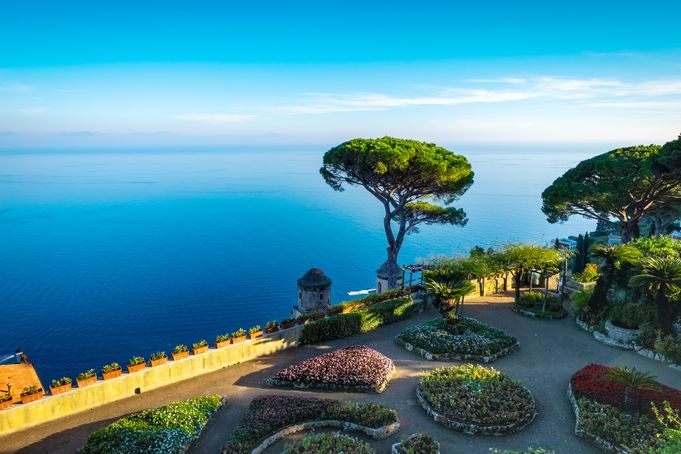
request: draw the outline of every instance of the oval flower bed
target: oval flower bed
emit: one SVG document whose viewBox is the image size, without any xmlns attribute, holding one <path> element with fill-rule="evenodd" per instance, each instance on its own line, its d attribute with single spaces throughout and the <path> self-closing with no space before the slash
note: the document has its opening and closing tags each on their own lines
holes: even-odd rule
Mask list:
<svg viewBox="0 0 681 454">
<path fill-rule="evenodd" d="M 517 381 L 508 377 L 495 369 L 476 365 L 468 364 L 449 368 L 437 369 L 426 375 L 420 382 L 417 388 L 417 398 L 422 407 L 438 422 L 455 430 L 471 434 L 502 435 L 519 431 L 532 421 L 536 415 L 536 406 L 531 393 Z"/>
<path fill-rule="evenodd" d="M 327 454 L 332 453 L 355 454 L 375 454 L 376 452 L 369 444 L 353 437 L 339 433 L 322 433 L 309 436 L 293 444 L 287 445 L 282 454 Z"/>
<path fill-rule="evenodd" d="M 527 292 L 522 294 L 518 303 L 513 305 L 512 308 L 516 313 L 533 318 L 552 319 L 560 319 L 566 317 L 568 313 L 561 303 L 558 297 L 549 294 L 545 305 L 544 302 L 545 295 L 541 292 Z"/>
<path fill-rule="evenodd" d="M 400 428 L 396 410 L 374 403 L 365 403 L 313 398 L 306 398 L 282 395 L 270 395 L 255 398 L 251 403 L 247 412 L 234 431 L 223 450 L 223 454 L 258 454 L 286 435 L 302 431 L 324 427 L 334 427 L 346 430 L 360 431 L 375 439 L 385 438 Z"/>
<path fill-rule="evenodd" d="M 140 453 L 150 454 L 183 453 L 200 435 L 207 422 L 223 403 L 223 399 L 219 396 L 205 396 L 184 401 L 173 403 L 162 407 L 146 410 L 123 418 L 106 427 L 92 433 L 81 451 L 82 454 L 117 453 Z"/>
<path fill-rule="evenodd" d="M 632 415 L 625 412 L 625 386 L 609 378 L 609 374 L 612 368 L 596 364 L 591 364 L 579 370 L 572 376 L 568 390 L 568 395 L 576 415 L 575 434 L 587 439 L 605 451 L 626 452 L 628 448 L 635 447 L 642 452 L 653 451 L 659 447 L 660 439 L 655 435 L 662 432 L 664 428 L 652 413 L 651 403 L 660 408 L 665 401 L 670 403 L 672 410 L 681 411 L 681 391 L 658 383 L 652 388 L 634 390 L 639 405 Z"/>
<path fill-rule="evenodd" d="M 268 384 L 272 386 L 291 386 L 301 388 L 317 388 L 337 390 L 368 392 L 374 391 L 379 393 L 384 390 L 395 371 L 393 361 L 377 351 L 365 346 L 351 346 L 328 353 L 310 358 L 298 364 L 289 367 L 281 371 L 274 377 L 267 380 Z"/>
<path fill-rule="evenodd" d="M 440 454 L 440 444 L 429 434 L 422 432 L 420 433 L 413 434 L 399 443 L 392 444 L 391 454 Z"/>
<path fill-rule="evenodd" d="M 430 360 L 462 360 L 471 359 L 484 362 L 491 362 L 512 352 L 519 347 L 517 339 L 497 329 L 471 318 L 460 317 L 458 324 L 460 332 L 452 332 L 443 319 L 432 320 L 423 324 L 408 328 L 401 332 L 396 338 L 396 342 L 406 348 Z"/>
</svg>

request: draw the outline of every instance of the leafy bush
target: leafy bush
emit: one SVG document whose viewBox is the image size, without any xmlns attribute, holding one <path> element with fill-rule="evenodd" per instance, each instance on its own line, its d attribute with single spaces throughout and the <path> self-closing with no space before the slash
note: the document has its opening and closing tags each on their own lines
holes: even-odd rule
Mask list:
<svg viewBox="0 0 681 454">
<path fill-rule="evenodd" d="M 524 292 L 521 296 L 517 306 L 522 309 L 528 311 L 538 314 L 548 314 L 558 318 L 567 315 L 566 311 L 563 307 L 558 297 L 550 294 L 546 296 L 546 307 L 544 304 L 545 295 L 541 292 Z M 545 312 L 541 311 L 545 308 Z"/>
<path fill-rule="evenodd" d="M 576 314 L 581 313 L 593 294 L 594 287 L 577 292 L 573 294 L 571 300 L 572 306 Z"/>
<path fill-rule="evenodd" d="M 66 385 L 71 384 L 72 382 L 71 378 L 67 377 L 63 377 L 59 379 L 53 379 L 51 382 L 51 387 L 55 388 Z"/>
<path fill-rule="evenodd" d="M 589 283 L 597 281 L 599 277 L 598 266 L 593 263 L 587 263 L 585 269 L 580 273 L 575 273 L 572 275 L 572 279 L 578 282 L 583 283 Z"/>
<path fill-rule="evenodd" d="M 348 314 L 339 314 L 305 326 L 301 336 L 301 344 L 311 344 L 350 336 L 371 331 L 382 325 L 399 321 L 412 316 L 417 311 L 417 307 L 410 298 L 404 297 L 372 305 Z"/>
<path fill-rule="evenodd" d="M 628 303 L 624 304 L 618 304 L 611 308 L 609 315 L 614 325 L 628 329 L 638 329 L 645 320 L 648 315 L 648 310 L 641 304 Z"/>
<path fill-rule="evenodd" d="M 489 356 L 517 344 L 517 339 L 504 332 L 471 318 L 459 317 L 457 323 L 458 332 L 454 332 L 443 319 L 434 320 L 406 329 L 399 334 L 398 338 L 415 346 L 434 354 Z"/>
<path fill-rule="evenodd" d="M 327 399 L 309 398 L 281 395 L 259 396 L 252 401 L 246 414 L 234 431 L 224 449 L 225 454 L 247 454 L 264 438 L 288 426 L 308 421 L 323 420 L 329 419 L 350 422 L 372 428 L 377 428 L 397 422 L 397 411 L 374 403 L 357 403 Z"/>
<path fill-rule="evenodd" d="M 354 454 L 375 454 L 376 451 L 367 443 L 353 437 L 339 433 L 321 433 L 308 436 L 302 440 L 286 446 L 282 454 L 327 454 L 331 453 Z"/>
<path fill-rule="evenodd" d="M 658 423 L 665 427 L 661 437 L 662 441 L 662 446 L 658 453 L 659 454 L 676 454 L 681 452 L 681 417 L 678 412 L 672 409 L 668 402 L 664 402 L 663 407 L 661 410 L 654 406 L 652 406 L 653 411 Z"/>
<path fill-rule="evenodd" d="M 128 454 L 137 453 L 152 454 L 183 453 L 193 441 L 197 439 L 211 416 L 216 412 L 220 405 L 221 396 L 204 396 L 185 401 L 173 403 L 159 408 L 146 410 L 121 419 L 106 427 L 92 433 L 81 451 L 82 454 L 97 454 L 101 453 L 116 454 Z"/>
<path fill-rule="evenodd" d="M 676 337 L 670 335 L 664 336 L 660 336 L 658 333 L 658 337 L 654 345 L 654 350 L 666 356 L 676 364 L 681 364 L 681 341 Z"/>
<path fill-rule="evenodd" d="M 279 372 L 274 378 L 294 383 L 311 384 L 329 384 L 347 386 L 356 386 L 368 387 L 380 392 L 383 388 L 394 370 L 394 365 L 391 359 L 372 349 L 364 346 L 351 346 L 328 353 L 310 358 L 298 364 L 289 367 Z"/>
<path fill-rule="evenodd" d="M 582 398 L 577 401 L 580 411 L 580 424 L 582 429 L 611 443 L 627 452 L 634 452 L 641 453 L 656 452 L 659 442 L 656 434 L 661 431 L 661 426 L 651 415 L 628 415 L 618 408 L 607 404 L 599 403 L 594 400 Z"/>
<path fill-rule="evenodd" d="M 436 369 L 423 377 L 418 386 L 419 391 L 434 409 L 448 418 L 461 422 L 483 425 L 502 425 L 515 423 L 532 417 L 536 410 L 534 401 L 529 391 L 518 382 L 492 368 L 469 364 Z"/>
<path fill-rule="evenodd" d="M 435 439 L 427 433 L 422 432 L 413 435 L 403 440 L 398 447 L 397 450 L 399 454 L 435 454 L 439 452 L 439 446 Z"/>
</svg>

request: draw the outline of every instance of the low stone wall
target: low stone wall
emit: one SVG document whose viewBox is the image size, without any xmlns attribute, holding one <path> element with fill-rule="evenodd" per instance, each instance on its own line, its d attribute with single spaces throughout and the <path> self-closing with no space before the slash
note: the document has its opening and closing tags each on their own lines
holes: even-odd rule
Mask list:
<svg viewBox="0 0 681 454">
<path fill-rule="evenodd" d="M 620 450 L 611 443 L 583 429 L 580 424 L 580 409 L 573 392 L 571 382 L 568 386 L 567 393 L 568 398 L 573 408 L 575 415 L 575 427 L 574 431 L 576 436 L 583 438 L 601 450 L 608 452 L 620 454 L 627 454 L 627 451 Z"/>
<path fill-rule="evenodd" d="M 345 430 L 351 430 L 361 432 L 374 439 L 384 439 L 388 437 L 399 429 L 400 425 L 399 421 L 389 425 L 376 428 L 372 428 L 354 423 L 336 420 L 324 420 L 302 423 L 290 426 L 270 436 L 252 450 L 250 454 L 260 454 L 273 444 L 286 436 L 303 431 L 312 430 L 329 427 Z"/>
<path fill-rule="evenodd" d="M 568 315 L 566 311 L 560 315 L 555 315 L 548 313 L 534 312 L 530 310 L 524 309 L 515 304 L 512 305 L 512 310 L 517 313 L 524 316 L 532 318 L 552 320 L 556 320 L 564 318 Z"/>
<path fill-rule="evenodd" d="M 454 420 L 443 415 L 438 412 L 431 406 L 423 395 L 417 386 L 416 394 L 418 402 L 425 411 L 437 422 L 454 430 L 473 435 L 477 434 L 488 435 L 493 435 L 497 436 L 510 434 L 518 432 L 532 422 L 536 416 L 536 410 L 529 416 L 512 423 L 503 425 L 481 425 L 473 423 Z M 534 405 L 534 399 L 532 395 L 528 390 L 530 396 Z"/>
<path fill-rule="evenodd" d="M 206 353 L 195 355 L 176 361 L 169 361 L 165 364 L 108 380 L 100 380 L 93 384 L 82 388 L 76 388 L 61 394 L 46 396 L 36 401 L 26 404 L 14 404 L 10 408 L 0 411 L 0 436 L 11 433 L 126 398 L 148 391 L 270 354 L 298 345 L 303 326 L 296 326 L 291 328 L 219 349 L 211 348 Z"/>
<path fill-rule="evenodd" d="M 266 385 L 274 387 L 284 387 L 300 389 L 319 389 L 331 391 L 357 392 L 362 393 L 382 393 L 385 389 L 396 372 L 394 364 L 386 379 L 380 383 L 375 387 L 368 385 L 347 385 L 319 382 L 312 382 L 308 383 L 297 381 L 286 380 L 275 377 L 267 378 Z"/>
<path fill-rule="evenodd" d="M 391 447 L 391 454 L 401 454 L 400 448 L 410 440 L 416 437 L 419 434 L 413 434 L 407 438 L 403 441 L 402 442 L 394 443 Z M 435 441 L 436 451 L 433 453 L 430 454 L 440 454 L 440 443 L 437 441 Z"/>
<path fill-rule="evenodd" d="M 513 345 L 491 355 L 486 356 L 467 354 L 437 354 L 429 352 L 428 351 L 403 340 L 398 335 L 394 340 L 399 345 L 407 350 L 416 354 L 428 360 L 435 361 L 456 361 L 473 360 L 488 363 L 492 362 L 519 349 L 519 343 L 517 342 Z"/>
</svg>

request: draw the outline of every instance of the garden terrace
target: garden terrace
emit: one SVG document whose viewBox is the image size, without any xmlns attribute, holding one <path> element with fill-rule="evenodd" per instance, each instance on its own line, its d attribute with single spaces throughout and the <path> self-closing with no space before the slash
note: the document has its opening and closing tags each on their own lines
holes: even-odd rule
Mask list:
<svg viewBox="0 0 681 454">
<path fill-rule="evenodd" d="M 477 365 L 467 364 L 448 368 L 437 369 L 425 375 L 417 387 L 417 398 L 422 407 L 438 422 L 452 429 L 470 434 L 503 435 L 519 431 L 531 422 L 536 416 L 535 402 L 530 391 L 517 381 L 492 368 L 487 368 Z"/>
<path fill-rule="evenodd" d="M 183 453 L 200 435 L 209 420 L 224 402 L 220 396 L 205 396 L 171 404 L 158 408 L 143 411 L 123 418 L 106 427 L 93 432 L 80 452 L 84 454 L 117 453 L 139 453 L 154 454 Z"/>
<path fill-rule="evenodd" d="M 386 437 L 399 428 L 399 424 L 396 410 L 374 403 L 364 403 L 282 395 L 269 395 L 255 398 L 251 403 L 247 412 L 232 434 L 223 451 L 224 454 L 245 454 L 251 452 L 259 452 L 286 435 L 305 430 L 322 427 L 335 427 L 362 431 L 373 438 L 378 439 Z"/>
<path fill-rule="evenodd" d="M 491 362 L 516 350 L 519 345 L 517 339 L 497 329 L 471 318 L 460 317 L 457 324 L 459 332 L 452 331 L 443 319 L 432 320 L 423 324 L 408 328 L 400 333 L 395 339 L 398 344 L 430 360 L 478 360 L 486 363 Z"/>
<path fill-rule="evenodd" d="M 281 371 L 274 377 L 268 379 L 267 383 L 272 386 L 290 386 L 298 388 L 314 388 L 366 392 L 383 392 L 395 370 L 395 367 L 391 359 L 368 347 L 362 346 L 351 346 L 328 353 L 310 358 L 298 364 L 289 367 Z"/>
</svg>

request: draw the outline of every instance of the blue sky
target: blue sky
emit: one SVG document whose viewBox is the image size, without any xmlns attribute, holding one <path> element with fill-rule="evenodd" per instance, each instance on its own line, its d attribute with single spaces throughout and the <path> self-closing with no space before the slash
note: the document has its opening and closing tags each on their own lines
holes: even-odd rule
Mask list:
<svg viewBox="0 0 681 454">
<path fill-rule="evenodd" d="M 392 135 L 453 144 L 619 144 L 663 142 L 681 133 L 681 36 L 678 32 L 681 2 L 489 2 L 237 2 L 47 2 L 24 1 L 4 4 L 0 22 L 0 147 L 53 145 L 134 144 L 312 143 L 331 144 L 353 137 Z"/>
</svg>

